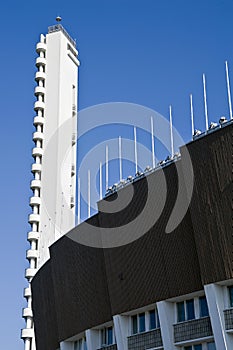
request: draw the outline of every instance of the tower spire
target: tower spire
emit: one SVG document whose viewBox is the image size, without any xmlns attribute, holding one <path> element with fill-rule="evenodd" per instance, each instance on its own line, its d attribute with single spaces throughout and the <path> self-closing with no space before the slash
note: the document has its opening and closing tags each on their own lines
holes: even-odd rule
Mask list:
<svg viewBox="0 0 233 350">
<path fill-rule="evenodd" d="M 62 18 L 59 16 L 56 17 L 56 22 L 58 23 L 62 21 Z"/>
</svg>

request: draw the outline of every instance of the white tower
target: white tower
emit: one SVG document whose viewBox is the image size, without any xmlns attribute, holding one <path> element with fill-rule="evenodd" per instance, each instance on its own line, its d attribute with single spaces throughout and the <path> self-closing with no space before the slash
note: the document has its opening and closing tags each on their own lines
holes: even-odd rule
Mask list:
<svg viewBox="0 0 233 350">
<path fill-rule="evenodd" d="M 60 23 L 48 28 L 48 34 L 41 36 L 36 48 L 38 55 L 36 61 L 37 71 L 35 77 L 37 84 L 35 91 L 36 101 L 34 107 L 36 114 L 34 118 L 35 131 L 32 136 L 36 146 L 31 150 L 34 161 L 32 165 L 32 171 L 34 178 L 31 182 L 32 196 L 29 201 L 33 212 L 29 215 L 29 223 L 31 227 L 28 237 L 30 248 L 26 254 L 30 266 L 25 270 L 25 276 L 29 284 L 24 291 L 24 295 L 27 300 L 27 307 L 23 309 L 23 316 L 26 322 L 26 326 L 22 331 L 21 335 L 25 345 L 25 350 L 36 350 L 34 335 L 32 307 L 32 299 L 30 283 L 37 271 L 49 258 L 49 246 L 64 234 L 75 226 L 76 168 L 76 148 L 77 118 L 77 94 L 78 70 L 79 62 L 77 58 L 78 54 L 75 41 L 69 35 Z M 60 22 L 61 18 L 59 16 L 56 21 Z"/>
</svg>

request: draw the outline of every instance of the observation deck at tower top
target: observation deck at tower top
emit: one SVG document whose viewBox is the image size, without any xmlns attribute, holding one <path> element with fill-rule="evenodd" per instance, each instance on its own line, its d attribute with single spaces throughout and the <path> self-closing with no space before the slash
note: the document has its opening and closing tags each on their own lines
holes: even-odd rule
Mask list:
<svg viewBox="0 0 233 350">
<path fill-rule="evenodd" d="M 55 32 L 61 31 L 66 37 L 74 47 L 75 49 L 76 47 L 76 41 L 73 39 L 71 37 L 61 24 L 55 24 L 57 25 L 49 26 L 48 28 L 48 32 L 49 34 Z"/>
</svg>

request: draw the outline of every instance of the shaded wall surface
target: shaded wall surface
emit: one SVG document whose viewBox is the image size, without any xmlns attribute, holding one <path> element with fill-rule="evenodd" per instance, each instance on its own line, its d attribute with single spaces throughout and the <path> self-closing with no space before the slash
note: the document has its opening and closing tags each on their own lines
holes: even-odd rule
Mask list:
<svg viewBox="0 0 233 350">
<path fill-rule="evenodd" d="M 50 247 L 51 258 L 38 272 L 32 281 L 33 307 L 37 347 L 38 350 L 56 350 L 60 342 L 87 329 L 111 320 L 112 316 L 169 298 L 185 294 L 203 289 L 204 284 L 232 278 L 233 257 L 232 236 L 232 144 L 233 126 L 229 125 L 181 148 L 181 159 L 142 178 L 100 202 L 98 214 L 75 228 Z M 177 210 L 184 213 L 183 218 L 177 222 L 171 232 L 167 234 L 167 226 L 178 198 L 182 200 Z M 193 190 L 191 200 L 187 200 L 190 187 L 190 158 L 194 175 Z M 111 247 L 111 229 L 114 229 L 115 243 L 120 242 L 119 246 Z M 105 213 L 104 208 L 115 205 L 114 213 Z M 82 244 L 84 236 L 89 241 L 91 246 Z M 126 207 L 122 208 L 122 202 L 126 202 L 132 196 Z"/>
</svg>

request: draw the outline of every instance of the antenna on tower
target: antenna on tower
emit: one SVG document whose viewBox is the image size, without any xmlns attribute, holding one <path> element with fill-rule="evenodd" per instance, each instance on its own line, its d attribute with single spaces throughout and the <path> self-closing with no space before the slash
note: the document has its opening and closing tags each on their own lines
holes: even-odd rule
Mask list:
<svg viewBox="0 0 233 350">
<path fill-rule="evenodd" d="M 190 94 L 190 105 L 191 119 L 192 134 L 192 138 L 194 134 L 194 118 L 193 105 L 193 101 L 192 94 Z"/>
<path fill-rule="evenodd" d="M 172 116 L 172 107 L 170 104 L 169 108 L 170 124 L 170 134 L 171 150 L 171 156 L 173 159 L 174 155 L 174 147 L 173 132 Z"/>
<path fill-rule="evenodd" d="M 230 115 L 230 119 L 233 119 L 232 113 L 232 109 L 231 94 L 230 84 L 229 75 L 228 63 L 229 62 L 225 61 L 226 75 L 227 84 L 228 98 L 229 109 Z"/>
<path fill-rule="evenodd" d="M 208 112 L 207 103 L 206 88 L 206 81 L 205 74 L 203 74 L 203 88 L 204 100 L 205 114 L 205 118 L 206 130 L 208 130 Z"/>
<path fill-rule="evenodd" d="M 153 122 L 153 118 L 151 115 L 151 136 L 152 152 L 152 167 L 155 168 L 155 154 L 154 139 L 154 131 Z"/>
</svg>

